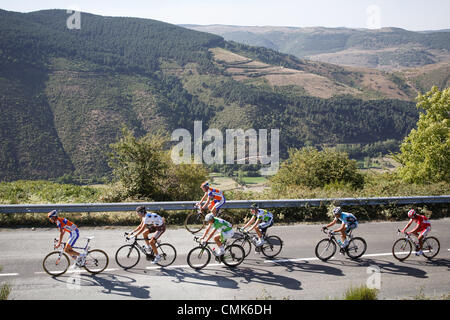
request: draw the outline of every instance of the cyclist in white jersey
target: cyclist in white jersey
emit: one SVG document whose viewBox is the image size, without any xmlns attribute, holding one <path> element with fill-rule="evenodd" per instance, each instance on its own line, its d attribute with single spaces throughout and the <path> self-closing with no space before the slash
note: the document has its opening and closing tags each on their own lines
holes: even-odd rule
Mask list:
<svg viewBox="0 0 450 320">
<path fill-rule="evenodd" d="M 140 225 L 134 230 L 130 234 L 130 236 L 137 236 L 143 232 L 143 236 L 146 243 L 145 249 L 149 252 L 151 247 L 155 255 L 154 259 L 151 263 L 157 263 L 161 258 L 156 247 L 156 242 L 159 238 L 166 230 L 165 221 L 162 217 L 155 213 L 149 212 L 146 211 L 145 207 L 139 206 L 136 211 L 142 219 Z M 148 238 L 148 234 L 156 232 L 151 239 Z M 147 230 L 144 229 L 147 228 Z"/>
<path fill-rule="evenodd" d="M 331 223 L 327 225 L 322 228 L 324 230 L 336 224 L 338 220 L 342 222 L 341 227 L 333 231 L 336 232 L 341 232 L 342 241 L 338 240 L 339 245 L 344 248 L 348 245 L 349 241 L 347 240 L 347 236 L 350 231 L 358 227 L 358 222 L 356 218 L 353 214 L 341 211 L 343 210 L 339 207 L 336 207 L 333 211 L 334 219 Z"/>
<path fill-rule="evenodd" d="M 245 231 L 247 227 L 249 231 L 255 230 L 258 236 L 258 242 L 256 242 L 256 246 L 260 246 L 264 244 L 263 236 L 268 228 L 273 225 L 273 214 L 266 210 L 260 209 L 259 210 L 259 206 L 255 202 L 251 207 L 252 216 L 250 220 L 246 223 L 242 229 Z"/>
</svg>

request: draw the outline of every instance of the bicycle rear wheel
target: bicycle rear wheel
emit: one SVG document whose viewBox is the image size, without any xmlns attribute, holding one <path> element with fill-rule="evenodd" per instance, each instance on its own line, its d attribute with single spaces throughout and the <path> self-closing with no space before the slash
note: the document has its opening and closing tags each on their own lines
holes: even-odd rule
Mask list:
<svg viewBox="0 0 450 320">
<path fill-rule="evenodd" d="M 103 271 L 107 268 L 109 262 L 109 258 L 107 254 L 103 250 L 97 249 L 93 249 L 88 252 L 85 259 L 85 263 L 84 268 L 89 272 L 93 274 L 97 274 Z"/>
<path fill-rule="evenodd" d="M 205 215 L 196 211 L 194 211 L 189 214 L 186 218 L 184 224 L 185 228 L 190 232 L 194 234 L 198 232 L 203 229 L 203 228 L 205 224 L 204 218 L 205 220 Z"/>
<path fill-rule="evenodd" d="M 200 246 L 193 248 L 190 252 L 189 252 L 187 257 L 187 261 L 190 267 L 197 270 L 204 268 L 209 262 L 211 258 L 211 254 L 209 250 L 207 248 Z"/>
<path fill-rule="evenodd" d="M 261 251 L 266 257 L 271 258 L 275 257 L 277 255 L 281 252 L 283 244 L 282 240 L 277 236 L 271 235 L 273 236 L 269 236 L 265 239 L 265 243 L 261 246 Z"/>
<path fill-rule="evenodd" d="M 398 239 L 394 244 L 392 248 L 392 252 L 394 257 L 399 261 L 403 261 L 409 257 L 412 251 L 412 246 L 411 242 L 406 239 Z"/>
<path fill-rule="evenodd" d="M 115 255 L 115 259 L 118 265 L 124 269 L 128 269 L 132 268 L 137 265 L 140 260 L 140 253 L 138 249 L 133 245 L 124 245 L 118 249 Z"/>
<path fill-rule="evenodd" d="M 225 248 L 224 254 L 222 255 L 221 260 L 226 266 L 231 267 L 235 267 L 242 263 L 245 258 L 245 253 L 244 249 L 240 246 L 239 245 L 231 244 Z"/>
<path fill-rule="evenodd" d="M 326 261 L 332 257 L 335 253 L 337 248 L 335 242 L 329 239 L 323 239 L 317 244 L 315 250 L 316 257 L 323 261 Z"/>
<path fill-rule="evenodd" d="M 160 266 L 165 267 L 170 265 L 175 261 L 177 254 L 176 249 L 170 244 L 164 243 L 166 244 L 161 244 L 157 247 L 159 254 L 161 258 L 156 264 Z"/>
<path fill-rule="evenodd" d="M 438 239 L 434 237 L 427 237 L 423 242 L 423 248 L 422 246 L 423 254 L 426 258 L 430 260 L 436 256 L 439 252 L 440 248 L 440 244 Z"/>
<path fill-rule="evenodd" d="M 234 241 L 233 241 L 232 245 L 237 245 L 241 246 L 244 250 L 245 256 L 246 257 L 250 254 L 252 245 L 251 244 L 250 240 L 247 239 L 243 237 L 244 238 L 237 239 Z"/>
<path fill-rule="evenodd" d="M 356 238 L 351 239 L 346 249 L 346 252 L 350 258 L 355 259 L 359 258 L 360 257 L 366 252 L 367 246 L 366 241 L 362 238 L 358 237 L 354 237 Z"/>
<path fill-rule="evenodd" d="M 48 274 L 55 277 L 59 276 L 63 274 L 67 271 L 70 266 L 70 260 L 67 254 L 64 253 L 59 251 L 56 251 L 49 253 L 44 259 L 42 264 L 43 266 L 44 271 Z"/>
</svg>

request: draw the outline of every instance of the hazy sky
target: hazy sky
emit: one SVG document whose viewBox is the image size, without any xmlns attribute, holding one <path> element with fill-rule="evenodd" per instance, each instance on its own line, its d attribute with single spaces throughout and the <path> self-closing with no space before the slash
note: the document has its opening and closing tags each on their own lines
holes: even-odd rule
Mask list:
<svg viewBox="0 0 450 320">
<path fill-rule="evenodd" d="M 0 0 L 0 8 L 5 10 L 27 12 L 45 9 L 63 9 L 72 8 L 85 12 L 110 16 L 123 16 L 149 18 L 175 24 L 219 24 L 252 26 L 261 25 L 307 27 L 316 26 L 357 28 L 398 27 L 410 30 L 423 30 L 450 29 L 450 0 L 306 0 L 169 0 L 130 0 L 126 1 L 104 0 L 41 0 L 37 1 L 23 0 Z"/>
</svg>

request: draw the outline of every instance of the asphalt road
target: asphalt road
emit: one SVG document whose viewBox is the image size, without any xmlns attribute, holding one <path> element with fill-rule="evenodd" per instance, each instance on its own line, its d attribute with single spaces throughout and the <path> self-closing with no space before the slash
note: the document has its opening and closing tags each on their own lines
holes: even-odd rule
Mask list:
<svg viewBox="0 0 450 320">
<path fill-rule="evenodd" d="M 12 284 L 10 299 L 22 300 L 33 299 L 148 299 L 178 300 L 209 299 L 231 300 L 252 299 L 329 299 L 340 298 L 348 287 L 364 284 L 380 285 L 379 299 L 408 299 L 422 293 L 435 299 L 450 292 L 450 218 L 432 221 L 432 234 L 440 240 L 441 248 L 437 257 L 432 261 L 412 255 L 403 263 L 395 260 L 391 252 L 393 243 L 398 237 L 396 230 L 403 227 L 407 222 L 383 222 L 361 223 L 353 236 L 362 236 L 367 241 L 368 247 L 366 254 L 356 262 L 338 253 L 329 262 L 322 262 L 315 257 L 314 250 L 316 243 L 325 236 L 320 230 L 321 225 L 301 224 L 271 227 L 269 234 L 279 235 L 284 241 L 283 251 L 273 261 L 253 252 L 238 268 L 231 269 L 213 262 L 201 271 L 191 270 L 186 261 L 187 254 L 194 245 L 193 236 L 184 229 L 168 229 L 162 238 L 163 242 L 169 242 L 176 247 L 178 255 L 174 264 L 167 268 L 156 267 L 144 259 L 132 270 L 122 270 L 114 260 L 116 250 L 125 243 L 122 234 L 132 228 L 82 228 L 78 246 L 84 242 L 83 236 L 95 236 L 91 248 L 101 248 L 108 253 L 110 260 L 107 270 L 99 275 L 91 275 L 86 272 L 69 272 L 60 277 L 53 278 L 43 272 L 42 263 L 44 256 L 52 250 L 53 240 L 59 234 L 57 229 L 0 229 L 0 283 Z M 377 269 L 381 273 L 372 273 Z"/>
</svg>

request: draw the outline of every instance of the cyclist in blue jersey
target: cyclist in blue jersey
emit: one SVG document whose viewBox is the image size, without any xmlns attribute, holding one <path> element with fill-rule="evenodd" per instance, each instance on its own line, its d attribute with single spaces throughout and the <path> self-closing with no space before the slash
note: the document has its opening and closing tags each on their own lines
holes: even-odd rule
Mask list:
<svg viewBox="0 0 450 320">
<path fill-rule="evenodd" d="M 259 246 L 264 244 L 263 234 L 265 234 L 268 228 L 273 225 L 273 214 L 268 211 L 263 209 L 259 209 L 259 206 L 256 204 L 252 204 L 251 209 L 252 216 L 250 220 L 242 228 L 245 232 L 247 227 L 249 231 L 255 230 L 258 236 L 258 242 L 254 245 Z"/>
<path fill-rule="evenodd" d="M 332 226 L 338 222 L 338 220 L 342 222 L 341 227 L 333 231 L 336 232 L 341 232 L 342 241 L 338 240 L 339 244 L 341 248 L 345 248 L 348 244 L 347 236 L 351 230 L 357 228 L 358 224 L 357 218 L 351 213 L 343 212 L 340 207 L 336 207 L 333 211 L 334 219 L 331 223 L 321 228 L 324 230 Z"/>
</svg>

